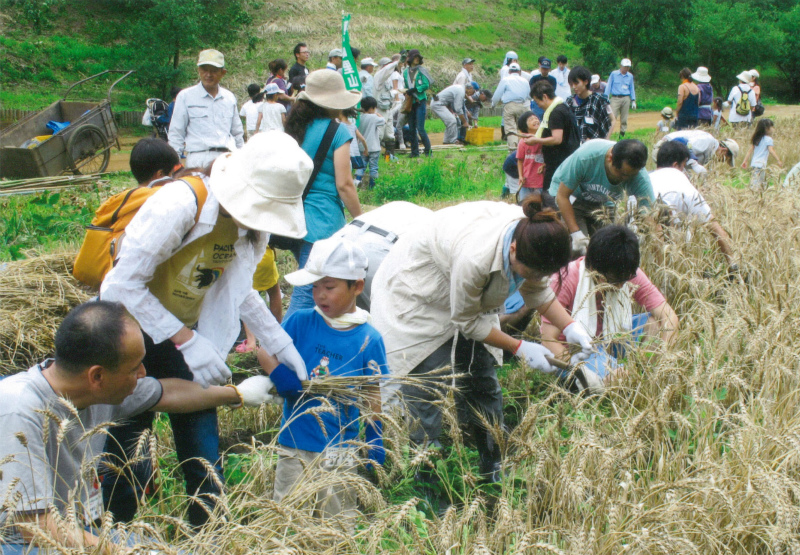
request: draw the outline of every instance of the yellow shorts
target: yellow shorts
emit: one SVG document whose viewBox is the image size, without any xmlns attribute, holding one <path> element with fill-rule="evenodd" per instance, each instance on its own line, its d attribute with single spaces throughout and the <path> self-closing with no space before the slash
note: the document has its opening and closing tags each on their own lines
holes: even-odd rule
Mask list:
<svg viewBox="0 0 800 555">
<path fill-rule="evenodd" d="M 257 266 L 253 278 L 253 288 L 257 291 L 265 291 L 270 289 L 278 283 L 279 275 L 275 259 L 275 251 L 270 247 L 268 247 L 262 259 Z"/>
</svg>

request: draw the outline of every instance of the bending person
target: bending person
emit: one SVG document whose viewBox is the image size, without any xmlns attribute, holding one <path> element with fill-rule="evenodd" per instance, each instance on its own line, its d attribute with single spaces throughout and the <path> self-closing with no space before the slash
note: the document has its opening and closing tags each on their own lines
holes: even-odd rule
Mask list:
<svg viewBox="0 0 800 555">
<path fill-rule="evenodd" d="M 611 225 L 597 231 L 591 238 L 586 255 L 572 262 L 563 270 L 551 278 L 551 287 L 556 291 L 558 300 L 567 310 L 573 318 L 600 340 L 599 350 L 586 360 L 586 367 L 605 380 L 612 375 L 616 365 L 615 357 L 623 356 L 625 343 L 631 340 L 638 341 L 644 336 L 658 338 L 666 344 L 671 342 L 680 324 L 675 312 L 658 289 L 639 268 L 640 256 L 638 238 L 633 231 L 623 226 Z M 541 330 L 544 345 L 560 358 L 568 358 L 568 351 L 563 342 L 565 338 L 547 316 L 543 314 Z M 647 312 L 634 315 L 632 301 L 643 307 Z"/>
<path fill-rule="evenodd" d="M 454 372 L 468 375 L 461 380 L 457 401 L 462 422 L 467 424 L 477 444 L 483 481 L 495 482 L 500 479 L 501 451 L 491 432 L 483 426 L 480 414 L 495 426 L 503 423 L 502 390 L 496 374 L 500 349 L 513 353 L 533 368 L 545 372 L 556 370 L 545 358 L 553 353 L 539 344 L 515 339 L 500 331 L 497 313 L 508 295 L 519 289 L 528 306 L 534 307 L 565 332 L 568 341 L 580 345 L 586 356 L 592 351 L 589 335 L 570 318 L 547 285 L 547 278 L 568 263 L 570 254 L 569 233 L 552 209 L 541 210 L 541 204 L 531 197 L 521 207 L 493 202 L 464 203 L 437 211 L 428 224 L 401 238 L 387 255 L 373 279 L 370 307 L 374 325 L 384 338 L 389 366 L 393 374 L 423 377 L 438 369 L 451 366 L 451 352 L 455 343 Z M 402 386 L 401 390 L 406 401 L 411 423 L 410 438 L 417 444 L 430 443 L 437 446 L 442 427 L 442 417 L 435 392 Z"/>
</svg>

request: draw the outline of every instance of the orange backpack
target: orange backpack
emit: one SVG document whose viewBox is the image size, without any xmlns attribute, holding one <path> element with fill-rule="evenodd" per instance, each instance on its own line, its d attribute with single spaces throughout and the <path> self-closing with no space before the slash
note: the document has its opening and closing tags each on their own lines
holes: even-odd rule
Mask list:
<svg viewBox="0 0 800 555">
<path fill-rule="evenodd" d="M 161 186 L 172 181 L 159 180 L 147 186 L 140 186 L 123 191 L 109 198 L 98 208 L 90 225 L 86 226 L 87 232 L 73 267 L 73 276 L 86 285 L 98 289 L 106 275 L 116 263 L 125 229 L 141 207 Z M 207 197 L 208 193 L 202 178 L 197 173 L 183 177 L 179 180 L 187 184 L 195 196 L 197 206 L 196 223 Z"/>
</svg>

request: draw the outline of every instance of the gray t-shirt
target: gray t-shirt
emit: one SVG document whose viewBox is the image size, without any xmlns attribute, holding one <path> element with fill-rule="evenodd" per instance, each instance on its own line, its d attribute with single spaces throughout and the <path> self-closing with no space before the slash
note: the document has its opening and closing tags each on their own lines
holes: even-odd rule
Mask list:
<svg viewBox="0 0 800 555">
<path fill-rule="evenodd" d="M 464 110 L 465 92 L 465 87 L 458 85 L 451 85 L 437 94 L 438 101 L 448 106 L 457 114 L 461 114 Z"/>
<path fill-rule="evenodd" d="M 9 460 L 0 466 L 0 491 L 6 499 L 11 499 L 9 488 L 14 484 L 13 490 L 19 495 L 15 510 L 22 512 L 41 512 L 53 506 L 63 515 L 70 501 L 74 501 L 77 513 L 90 522 L 101 515 L 102 501 L 96 470 L 98 459 L 103 450 L 106 436 L 103 432 L 109 423 L 144 412 L 158 403 L 162 394 L 161 382 L 153 378 L 140 378 L 133 393 L 119 405 L 93 405 L 73 413 L 41 374 L 46 362 L 0 381 L 0 419 L 4 429 L 0 437 L 0 460 Z M 22 539 L 15 533 L 4 538 L 11 543 L 19 543 Z M 0 527 L 5 523 L 7 512 L 0 513 Z"/>
<path fill-rule="evenodd" d="M 381 152 L 381 139 L 385 123 L 384 118 L 376 114 L 370 113 L 365 113 L 360 116 L 359 131 L 363 135 L 367 145 L 368 152 Z"/>
</svg>

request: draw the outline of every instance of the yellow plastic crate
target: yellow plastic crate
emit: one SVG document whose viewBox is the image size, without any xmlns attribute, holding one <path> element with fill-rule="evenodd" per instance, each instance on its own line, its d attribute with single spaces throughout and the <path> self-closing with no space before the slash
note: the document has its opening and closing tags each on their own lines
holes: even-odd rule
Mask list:
<svg viewBox="0 0 800 555">
<path fill-rule="evenodd" d="M 467 130 L 466 137 L 466 144 L 481 145 L 494 141 L 494 128 L 484 127 L 475 127 Z"/>
</svg>

